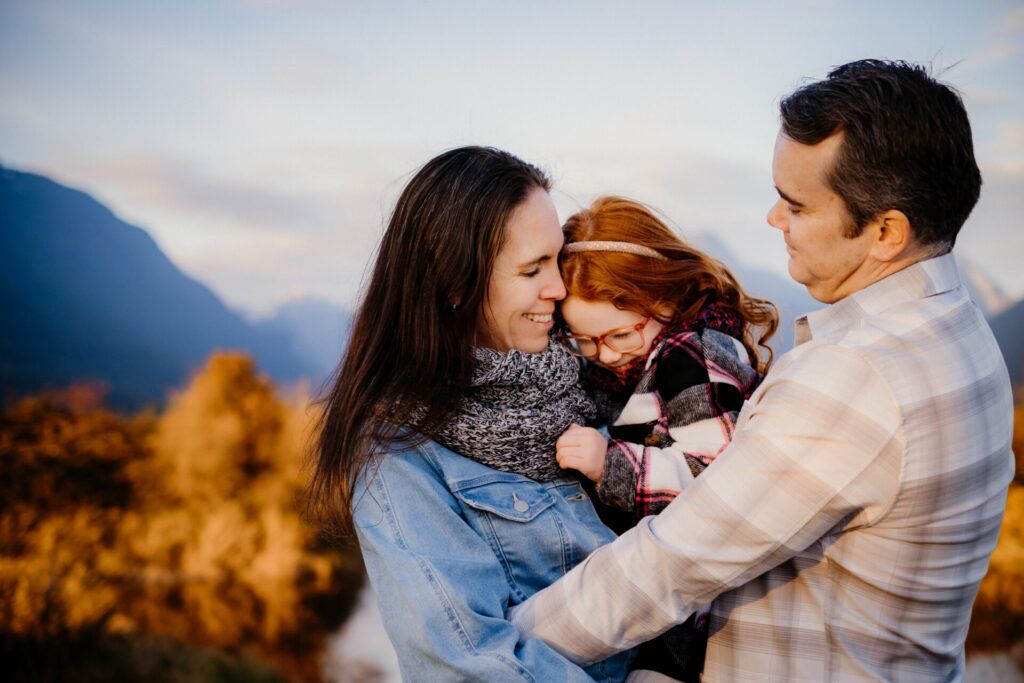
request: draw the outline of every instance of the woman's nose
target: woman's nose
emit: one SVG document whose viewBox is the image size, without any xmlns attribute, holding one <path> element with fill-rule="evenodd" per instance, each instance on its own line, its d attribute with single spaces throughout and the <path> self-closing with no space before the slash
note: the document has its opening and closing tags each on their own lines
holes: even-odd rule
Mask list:
<svg viewBox="0 0 1024 683">
<path fill-rule="evenodd" d="M 565 298 L 567 294 L 566 289 L 560 275 L 556 269 L 554 276 L 547 281 L 541 291 L 541 298 L 545 300 L 553 300 L 557 301 Z"/>
<path fill-rule="evenodd" d="M 766 218 L 768 224 L 773 227 L 785 232 L 787 228 L 783 206 L 783 200 L 780 198 L 770 209 Z"/>
</svg>

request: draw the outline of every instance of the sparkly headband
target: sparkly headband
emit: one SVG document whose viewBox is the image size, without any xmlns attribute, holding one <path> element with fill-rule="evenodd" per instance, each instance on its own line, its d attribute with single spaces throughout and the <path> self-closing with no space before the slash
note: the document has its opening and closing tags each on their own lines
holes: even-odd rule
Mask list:
<svg viewBox="0 0 1024 683">
<path fill-rule="evenodd" d="M 605 251 L 626 253 L 648 257 L 661 260 L 668 260 L 666 257 L 653 249 L 640 245 L 627 242 L 611 241 L 581 241 L 565 244 L 562 251 L 566 253 L 571 253 L 587 251 Z"/>
</svg>

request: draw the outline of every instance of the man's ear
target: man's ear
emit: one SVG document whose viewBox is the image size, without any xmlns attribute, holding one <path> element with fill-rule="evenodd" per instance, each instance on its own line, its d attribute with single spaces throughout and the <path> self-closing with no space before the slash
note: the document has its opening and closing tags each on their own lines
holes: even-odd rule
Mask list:
<svg viewBox="0 0 1024 683">
<path fill-rule="evenodd" d="M 871 254 L 876 260 L 883 262 L 891 262 L 907 254 L 916 244 L 909 219 L 902 211 L 892 209 L 881 213 L 874 219 L 875 227 L 875 238 L 872 245 Z"/>
</svg>

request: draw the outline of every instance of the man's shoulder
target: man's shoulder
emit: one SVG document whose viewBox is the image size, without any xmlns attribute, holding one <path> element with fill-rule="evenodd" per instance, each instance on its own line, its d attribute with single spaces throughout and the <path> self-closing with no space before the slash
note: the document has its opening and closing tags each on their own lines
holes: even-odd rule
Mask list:
<svg viewBox="0 0 1024 683">
<path fill-rule="evenodd" d="M 928 354 L 957 353 L 964 339 L 970 338 L 973 343 L 985 343 L 986 339 L 994 341 L 984 317 L 961 286 L 931 296 L 897 303 L 870 311 L 855 308 L 856 315 L 848 315 L 837 324 L 832 320 L 825 335 L 814 334 L 814 339 L 825 344 L 852 350 L 870 360 L 887 359 Z"/>
<path fill-rule="evenodd" d="M 883 385 L 901 407 L 962 395 L 965 386 L 990 387 L 1001 392 L 1009 380 L 1001 353 L 983 316 L 961 287 L 917 300 L 905 302 L 864 315 L 820 338 L 815 337 L 785 354 L 769 374 L 768 379 L 794 378 L 817 387 L 841 384 L 835 375 L 854 373 L 863 376 L 849 379 L 844 385 L 849 389 L 869 383 Z"/>
<path fill-rule="evenodd" d="M 835 396 L 840 396 L 858 386 L 874 384 L 880 387 L 886 385 L 885 378 L 873 361 L 869 348 L 862 345 L 845 343 L 841 340 L 811 340 L 784 354 L 766 376 L 765 385 L 785 382 L 808 385 L 826 391 Z"/>
<path fill-rule="evenodd" d="M 984 316 L 961 287 L 922 299 L 902 303 L 864 318 L 835 339 L 836 345 L 855 351 L 886 377 L 899 377 L 899 383 L 931 383 L 929 376 L 937 372 L 948 373 L 948 369 L 969 366 L 982 372 L 995 371 L 1002 362 L 1001 353 Z"/>
</svg>

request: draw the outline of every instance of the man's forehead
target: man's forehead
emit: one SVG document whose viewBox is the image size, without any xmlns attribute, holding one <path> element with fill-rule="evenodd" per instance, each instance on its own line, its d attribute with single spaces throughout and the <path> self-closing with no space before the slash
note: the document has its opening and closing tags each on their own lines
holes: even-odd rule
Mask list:
<svg viewBox="0 0 1024 683">
<path fill-rule="evenodd" d="M 801 185 L 803 191 L 811 190 L 827 186 L 827 174 L 832 170 L 843 139 L 843 133 L 837 133 L 813 145 L 801 143 L 780 132 L 777 139 L 773 163 L 773 176 L 777 187 L 781 193 L 797 192 L 798 188 L 793 186 L 794 182 Z"/>
<path fill-rule="evenodd" d="M 780 130 L 777 136 L 775 149 L 777 153 L 781 151 L 793 155 L 818 158 L 825 160 L 830 160 L 840 151 L 844 137 L 844 133 L 839 131 L 814 144 L 810 144 L 799 141 L 789 136 L 784 130 Z"/>
</svg>

